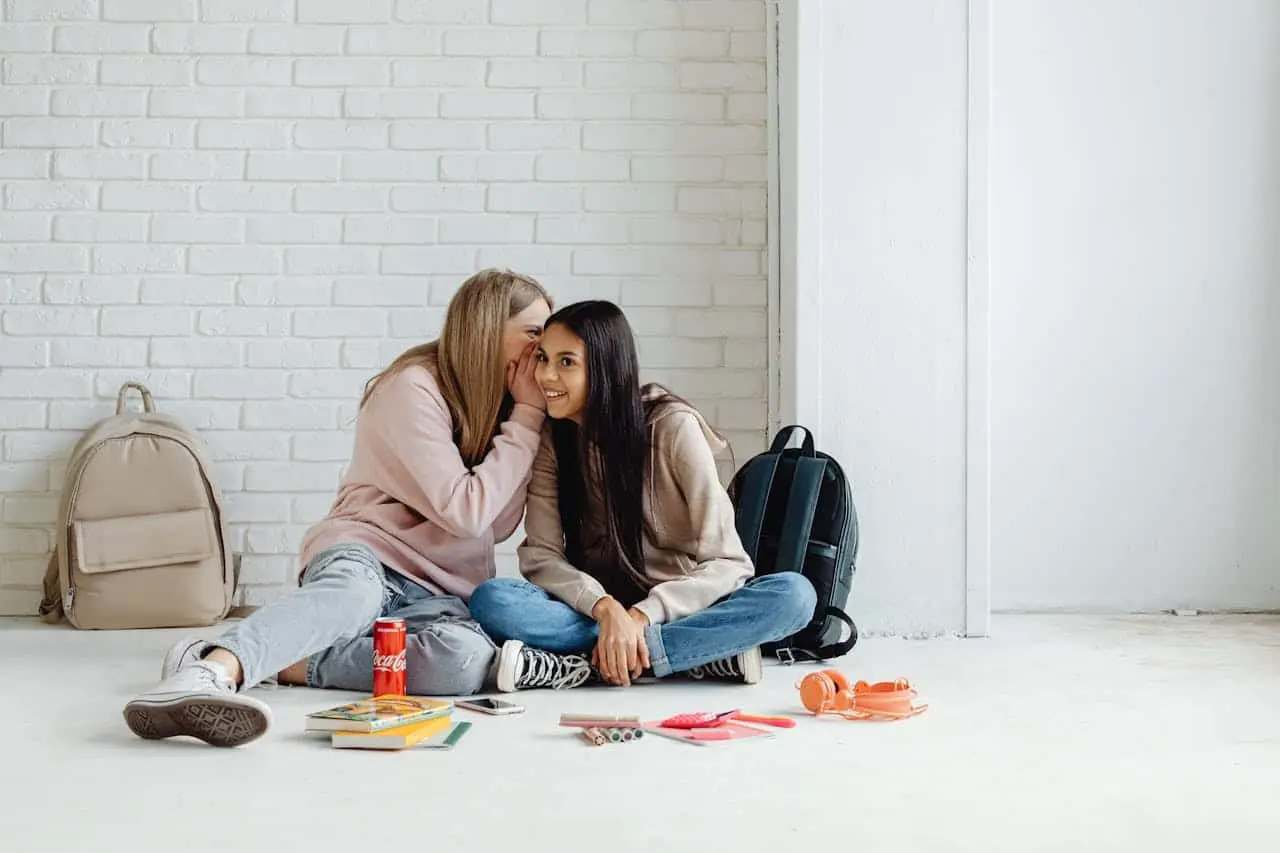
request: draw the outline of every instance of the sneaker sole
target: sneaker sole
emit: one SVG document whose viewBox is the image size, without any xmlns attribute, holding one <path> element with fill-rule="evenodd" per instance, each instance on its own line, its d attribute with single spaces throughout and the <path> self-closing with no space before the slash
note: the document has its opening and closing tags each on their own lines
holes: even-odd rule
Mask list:
<svg viewBox="0 0 1280 853">
<path fill-rule="evenodd" d="M 270 726 L 269 712 L 243 703 L 214 697 L 195 696 L 161 703 L 133 701 L 125 707 L 124 716 L 127 725 L 140 738 L 155 740 L 184 735 L 196 738 L 214 746 L 235 747 L 252 741 L 263 735 Z"/>
<path fill-rule="evenodd" d="M 743 656 L 742 666 L 743 665 L 744 684 L 753 685 L 759 683 L 763 677 L 763 661 L 758 649 L 753 653 L 749 653 Z"/>
<path fill-rule="evenodd" d="M 510 640 L 503 644 L 499 654 L 499 660 L 496 681 L 497 691 L 505 693 L 516 692 L 516 670 L 519 660 L 520 652 L 524 644 L 517 640 Z"/>
</svg>

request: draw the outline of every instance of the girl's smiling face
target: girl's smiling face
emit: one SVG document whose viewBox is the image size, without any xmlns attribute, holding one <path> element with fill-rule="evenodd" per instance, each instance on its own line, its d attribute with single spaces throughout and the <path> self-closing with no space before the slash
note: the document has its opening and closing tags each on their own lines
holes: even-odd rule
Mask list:
<svg viewBox="0 0 1280 853">
<path fill-rule="evenodd" d="M 554 323 L 543 330 L 538 352 L 538 363 L 535 369 L 535 377 L 541 388 L 547 403 L 547 412 L 550 417 L 571 420 L 581 425 L 587 401 L 588 379 L 585 345 L 582 340 L 562 325 Z"/>
</svg>

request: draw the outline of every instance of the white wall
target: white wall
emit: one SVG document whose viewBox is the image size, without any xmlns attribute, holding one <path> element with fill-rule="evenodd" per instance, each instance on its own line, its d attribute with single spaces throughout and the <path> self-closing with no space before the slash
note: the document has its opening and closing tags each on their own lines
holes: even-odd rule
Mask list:
<svg viewBox="0 0 1280 853">
<path fill-rule="evenodd" d="M 1280 336 L 1280 5 L 1273 2 L 1062 3 L 1021 0 L 994 4 L 992 118 L 992 604 L 998 609 L 1280 608 Z"/>
<path fill-rule="evenodd" d="M 930 635 L 965 629 L 965 346 L 966 21 L 964 3 L 833 2 L 785 5 L 792 18 L 782 23 L 783 69 L 799 76 L 783 82 L 783 98 L 794 97 L 797 109 L 787 117 L 798 131 L 790 151 L 797 170 L 788 202 L 800 221 L 783 220 L 796 242 L 782 260 L 790 294 L 782 325 L 791 329 L 784 353 L 785 416 L 818 426 L 819 447 L 837 458 L 851 479 L 864 537 L 849 609 L 862 630 Z"/>
<path fill-rule="evenodd" d="M 1053 3 L 1024 0 L 892 3 L 830 1 L 786 4 L 780 33 L 783 77 L 783 415 L 820 426 L 820 443 L 850 470 L 865 538 L 851 609 L 866 630 L 911 633 L 984 632 L 986 609 L 1147 611 L 1165 608 L 1280 609 L 1280 348 L 1274 328 L 1280 307 L 1280 6 L 1266 2 L 1157 4 L 1130 2 Z"/>
<path fill-rule="evenodd" d="M 216 457 L 252 602 L 273 596 L 293 573 L 299 535 L 326 511 L 350 445 L 349 419 L 363 381 L 402 348 L 433 335 L 454 286 L 478 266 L 503 265 L 539 275 L 562 301 L 598 295 L 624 304 L 639 334 L 646 373 L 694 399 L 731 438 L 739 461 L 761 448 L 766 424 L 766 8 L 764 0 L 216 0 L 10 0 L 0 6 L 0 118 L 0 613 L 32 613 L 50 538 L 63 457 L 83 427 L 107 412 L 122 380 L 142 378 L 161 405 L 203 431 Z"/>
</svg>

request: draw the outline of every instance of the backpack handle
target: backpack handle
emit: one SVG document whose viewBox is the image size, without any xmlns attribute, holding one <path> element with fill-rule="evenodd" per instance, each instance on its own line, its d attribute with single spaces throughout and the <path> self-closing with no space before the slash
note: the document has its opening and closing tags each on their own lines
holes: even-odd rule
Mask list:
<svg viewBox="0 0 1280 853">
<path fill-rule="evenodd" d="M 803 455 L 811 457 L 815 456 L 815 445 L 813 435 L 808 428 L 798 425 L 789 425 L 781 429 L 776 436 L 770 448 L 770 452 L 775 454 L 783 452 L 789 443 L 794 432 L 799 431 L 804 433 L 801 451 Z"/>
<path fill-rule="evenodd" d="M 117 398 L 116 414 L 119 415 L 124 411 L 127 392 L 132 388 L 140 392 L 142 398 L 144 411 L 147 413 L 154 413 L 155 409 L 151 393 L 145 386 L 137 382 L 129 381 L 122 385 Z"/>
</svg>

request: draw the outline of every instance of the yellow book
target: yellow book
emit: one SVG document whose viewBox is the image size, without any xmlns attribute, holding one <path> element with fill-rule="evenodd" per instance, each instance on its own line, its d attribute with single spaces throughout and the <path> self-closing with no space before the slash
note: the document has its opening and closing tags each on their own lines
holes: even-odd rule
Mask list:
<svg viewBox="0 0 1280 853">
<path fill-rule="evenodd" d="M 424 721 L 388 728 L 373 732 L 337 731 L 332 732 L 332 747 L 337 748 L 377 749 L 397 750 L 415 746 L 439 732 L 449 727 L 451 720 L 450 715 L 443 715 Z"/>
</svg>

